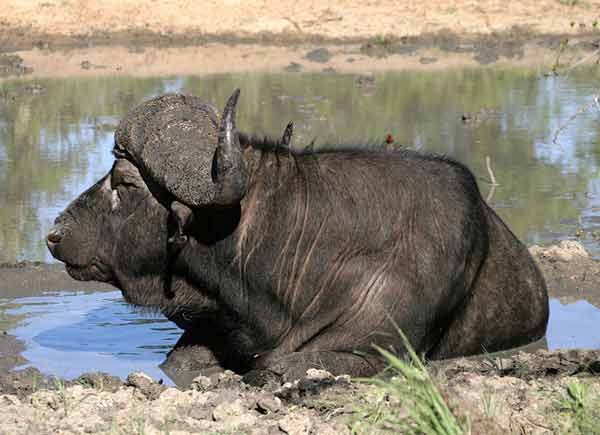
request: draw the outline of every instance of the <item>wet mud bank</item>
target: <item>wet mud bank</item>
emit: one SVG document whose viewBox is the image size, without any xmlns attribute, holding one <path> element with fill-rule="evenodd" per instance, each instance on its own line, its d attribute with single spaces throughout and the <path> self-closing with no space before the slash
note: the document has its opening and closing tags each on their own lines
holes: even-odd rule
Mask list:
<svg viewBox="0 0 600 435">
<path fill-rule="evenodd" d="M 124 75 L 144 77 L 166 75 L 205 75 L 253 71 L 286 72 L 360 73 L 406 69 L 419 70 L 434 70 L 452 67 L 472 67 L 494 65 L 506 65 L 518 67 L 536 67 L 548 71 L 577 64 L 589 64 L 597 61 L 600 44 L 600 33 L 593 32 L 578 35 L 550 34 L 539 35 L 518 31 L 512 31 L 491 35 L 460 35 L 449 32 L 405 37 L 393 37 L 347 41 L 300 42 L 282 39 L 251 40 L 240 42 L 221 38 L 200 43 L 195 42 L 185 43 L 176 39 L 163 43 L 150 39 L 148 43 L 137 44 L 134 39 L 122 44 L 97 44 L 91 41 L 63 48 L 53 48 L 53 43 L 41 43 L 41 48 L 21 43 L 18 50 L 0 53 L 0 79 L 19 77 L 31 78 Z"/>
<path fill-rule="evenodd" d="M 583 299 L 600 308 L 600 261 L 593 259 L 580 242 L 567 240 L 557 245 L 547 247 L 533 246 L 529 249 L 544 275 L 551 298 L 557 298 L 563 303 L 569 303 Z"/>
<path fill-rule="evenodd" d="M 0 433 L 219 433 L 254 434 L 350 434 L 357 417 L 365 406 L 381 400 L 382 412 L 399 405 L 382 396 L 376 387 L 318 370 L 310 370 L 303 379 L 282 385 L 271 384 L 259 389 L 242 383 L 240 377 L 230 372 L 216 371 L 199 376 L 179 388 L 172 388 L 144 374 L 134 373 L 124 380 L 109 375 L 96 373 L 85 374 L 71 381 L 45 376 L 32 366 L 15 372 L 14 367 L 26 362 L 20 355 L 23 345 L 6 333 L 0 335 L 0 414 L 5 416 Z M 428 370 L 453 413 L 469 423 L 472 432 L 489 434 L 511 432 L 540 434 L 572 431 L 587 421 L 573 419 L 568 413 L 568 405 L 574 391 L 585 391 L 585 406 L 593 408 L 600 398 L 600 350 L 575 349 L 551 352 L 543 349 L 530 352 L 517 351 L 429 363 Z M 582 295 L 592 303 L 600 303 L 600 263 L 592 258 L 578 242 L 566 241 L 558 245 L 530 248 L 547 280 L 551 297 L 569 301 Z M 22 286 L 35 283 L 40 290 L 46 285 L 85 289 L 88 283 L 67 282 L 71 279 L 61 274 L 61 266 L 30 263 L 0 267 L 0 280 Z M 186 360 L 184 349 L 177 352 L 179 363 Z M 190 349 L 189 359 L 199 355 Z"/>
<path fill-rule="evenodd" d="M 0 263 L 0 298 L 11 298 L 27 296 L 36 296 L 45 292 L 64 291 L 80 291 L 82 292 L 114 290 L 114 287 L 107 284 L 96 282 L 88 282 L 76 281 L 68 275 L 63 264 L 49 264 L 38 262 L 31 262 L 25 261 L 14 263 Z"/>
</svg>

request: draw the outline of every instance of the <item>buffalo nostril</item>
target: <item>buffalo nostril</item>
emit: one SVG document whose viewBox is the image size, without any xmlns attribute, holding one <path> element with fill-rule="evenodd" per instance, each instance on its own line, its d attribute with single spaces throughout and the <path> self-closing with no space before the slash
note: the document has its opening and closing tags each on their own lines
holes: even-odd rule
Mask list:
<svg viewBox="0 0 600 435">
<path fill-rule="evenodd" d="M 47 238 L 48 241 L 55 244 L 60 242 L 61 241 L 63 237 L 63 233 L 59 230 L 57 229 L 53 229 L 48 233 Z"/>
</svg>

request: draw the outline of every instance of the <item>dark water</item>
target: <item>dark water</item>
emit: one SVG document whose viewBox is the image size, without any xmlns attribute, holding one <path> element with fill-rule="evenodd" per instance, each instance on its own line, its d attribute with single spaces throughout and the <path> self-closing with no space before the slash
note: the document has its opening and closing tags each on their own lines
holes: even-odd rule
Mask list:
<svg viewBox="0 0 600 435">
<path fill-rule="evenodd" d="M 279 136 L 288 120 L 296 121 L 295 146 L 301 148 L 315 138 L 317 144 L 347 141 L 379 147 L 388 133 L 407 148 L 447 154 L 469 165 L 477 176 L 483 194 L 524 243 L 546 243 L 577 237 L 596 257 L 600 257 L 600 183 L 597 176 L 600 159 L 600 110 L 593 106 L 570 121 L 553 144 L 554 133 L 582 106 L 591 103 L 598 90 L 599 69 L 592 67 L 572 71 L 568 76 L 546 78 L 533 71 L 518 69 L 474 69 L 427 72 L 393 72 L 375 75 L 374 81 L 350 75 L 320 74 L 241 74 L 206 77 L 118 78 L 97 78 L 0 82 L 0 262 L 22 260 L 52 261 L 42 240 L 59 211 L 110 168 L 114 129 L 120 118 L 132 107 L 150 97 L 167 92 L 180 91 L 196 94 L 220 107 L 235 87 L 242 88 L 238 124 L 242 130 Z M 29 340 L 28 358 L 48 371 L 59 370 L 52 362 L 77 354 L 75 366 L 93 364 L 87 368 L 113 367 L 120 375 L 127 365 L 154 367 L 177 337 L 173 326 L 160 319 L 131 314 L 121 303 L 117 292 L 91 295 L 49 295 L 37 300 L 24 299 L 4 302 L 19 305 L 13 315 L 22 316 L 13 332 Z M 591 334 L 600 328 L 600 294 L 595 299 L 564 305 L 553 299 L 548 339 L 549 347 L 600 347 L 599 338 Z M 492 193 L 484 157 L 489 156 L 498 185 Z M 462 122 L 464 113 L 473 114 L 474 122 Z M 46 315 L 57 321 L 37 322 Z"/>
</svg>

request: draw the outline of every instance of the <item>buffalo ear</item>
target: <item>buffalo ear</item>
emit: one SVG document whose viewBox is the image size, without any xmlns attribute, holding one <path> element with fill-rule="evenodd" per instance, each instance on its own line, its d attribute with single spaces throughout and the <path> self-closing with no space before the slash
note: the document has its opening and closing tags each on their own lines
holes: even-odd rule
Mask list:
<svg viewBox="0 0 600 435">
<path fill-rule="evenodd" d="M 170 215 L 175 225 L 174 233 L 168 238 L 168 249 L 171 254 L 176 254 L 188 243 L 188 232 L 193 222 L 193 212 L 189 207 L 182 203 L 177 201 L 173 201 L 170 206 Z"/>
</svg>

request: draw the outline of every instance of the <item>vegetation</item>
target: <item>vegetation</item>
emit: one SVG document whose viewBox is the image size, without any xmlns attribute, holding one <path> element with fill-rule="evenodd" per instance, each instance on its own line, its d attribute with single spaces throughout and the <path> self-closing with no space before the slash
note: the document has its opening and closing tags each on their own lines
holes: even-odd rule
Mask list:
<svg viewBox="0 0 600 435">
<path fill-rule="evenodd" d="M 558 0 L 559 3 L 563 5 L 570 6 L 575 6 L 579 4 L 581 2 L 578 0 Z"/>
<path fill-rule="evenodd" d="M 589 385 L 576 379 L 568 384 L 562 396 L 555 402 L 555 409 L 557 413 L 556 419 L 559 433 L 580 434 L 596 434 L 600 433 L 600 394 L 591 394 Z"/>
<path fill-rule="evenodd" d="M 375 400 L 359 409 L 352 427 L 353 433 L 392 433 L 434 435 L 462 435 L 470 432 L 467 421 L 458 418 L 451 411 L 424 365 L 413 349 L 403 333 L 399 330 L 408 353 L 409 361 L 405 360 L 382 348 L 377 348 L 389 365 L 386 371 L 381 377 L 370 379 L 363 379 L 362 382 L 374 385 L 377 391 Z"/>
<path fill-rule="evenodd" d="M 56 377 L 53 377 L 54 385 L 56 389 L 58 398 L 63 407 L 64 414 L 65 418 L 69 412 L 70 405 L 66 390 L 66 385 L 63 379 Z"/>
</svg>

